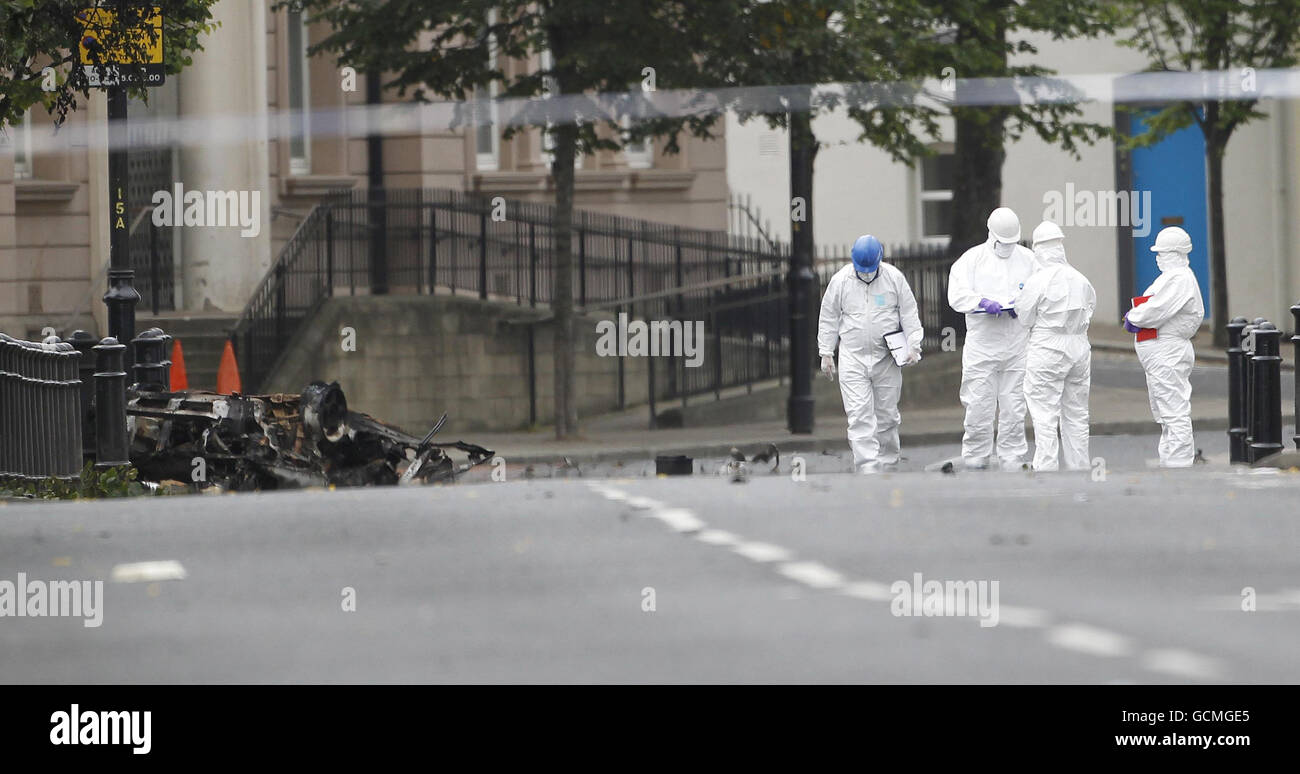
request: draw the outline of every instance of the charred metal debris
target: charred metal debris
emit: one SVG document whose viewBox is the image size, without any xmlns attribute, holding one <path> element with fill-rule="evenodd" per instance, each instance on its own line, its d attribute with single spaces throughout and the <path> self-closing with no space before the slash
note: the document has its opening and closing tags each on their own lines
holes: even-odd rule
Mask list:
<svg viewBox="0 0 1300 774">
<path fill-rule="evenodd" d="M 200 391 L 166 392 L 135 389 L 128 392 L 127 408 L 130 460 L 143 479 L 213 485 L 229 491 L 243 491 L 326 486 L 357 486 L 444 482 L 493 457 L 494 451 L 461 441 L 435 443 L 432 439 L 446 421 L 446 415 L 421 439 L 360 412 L 350 411 L 339 383 L 313 382 L 301 394 L 229 395 Z"/>
</svg>

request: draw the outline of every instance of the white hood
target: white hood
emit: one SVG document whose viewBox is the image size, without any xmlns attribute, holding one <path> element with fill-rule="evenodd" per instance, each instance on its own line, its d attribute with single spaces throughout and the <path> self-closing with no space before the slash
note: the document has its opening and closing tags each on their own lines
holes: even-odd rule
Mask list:
<svg viewBox="0 0 1300 774">
<path fill-rule="evenodd" d="M 1173 269 L 1185 267 L 1189 266 L 1189 261 L 1188 256 L 1184 253 L 1176 251 L 1170 251 L 1157 253 L 1157 266 L 1162 273 Z"/>
</svg>

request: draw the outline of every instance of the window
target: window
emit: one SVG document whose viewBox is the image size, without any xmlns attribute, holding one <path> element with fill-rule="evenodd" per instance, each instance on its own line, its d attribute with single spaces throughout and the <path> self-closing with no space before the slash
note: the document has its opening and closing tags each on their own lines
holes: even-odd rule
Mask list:
<svg viewBox="0 0 1300 774">
<path fill-rule="evenodd" d="M 629 168 L 638 169 L 644 169 L 653 167 L 653 148 L 648 137 L 636 143 L 626 143 L 623 150 Z M 626 130 L 630 125 L 630 120 L 625 116 L 622 122 Z"/>
<path fill-rule="evenodd" d="M 938 154 L 922 158 L 920 166 L 920 238 L 925 241 L 943 241 L 949 239 L 952 213 L 952 192 L 954 176 L 954 153 L 950 144 L 934 147 Z"/>
<path fill-rule="evenodd" d="M 476 87 L 473 96 L 473 111 L 475 144 L 477 169 L 481 171 L 496 171 L 499 167 L 499 123 L 498 106 L 495 100 L 498 94 L 499 84 L 494 80 L 486 87 Z M 495 69 L 497 65 L 496 45 L 494 36 L 489 36 L 488 43 L 489 54 L 488 65 L 489 69 Z M 490 10 L 487 22 L 491 26 L 496 20 L 495 10 Z"/>
<path fill-rule="evenodd" d="M 308 43 L 308 34 L 303 14 L 298 11 L 289 11 L 287 15 L 288 100 L 290 127 L 289 146 L 291 175 L 305 175 L 311 172 L 310 145 L 310 107 L 309 70 L 307 53 Z"/>
<path fill-rule="evenodd" d="M 33 177 L 33 159 L 31 135 L 31 127 L 32 119 L 30 109 L 24 115 L 21 123 L 10 128 L 9 132 L 12 138 L 14 149 L 14 179 L 29 179 Z"/>
</svg>

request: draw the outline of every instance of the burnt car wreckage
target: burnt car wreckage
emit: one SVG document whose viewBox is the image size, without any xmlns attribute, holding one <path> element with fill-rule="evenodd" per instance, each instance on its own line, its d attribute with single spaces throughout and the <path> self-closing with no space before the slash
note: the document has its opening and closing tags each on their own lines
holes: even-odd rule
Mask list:
<svg viewBox="0 0 1300 774">
<path fill-rule="evenodd" d="M 446 414 L 424 438 L 415 437 L 360 412 L 350 411 L 339 383 L 312 382 L 301 394 L 231 395 L 202 391 L 152 391 L 149 384 L 136 384 L 127 394 L 128 437 L 131 461 L 143 479 L 159 482 L 169 480 L 214 485 L 231 492 L 321 486 L 354 486 L 444 482 L 493 457 L 494 451 L 461 441 L 435 443 L 432 439 L 446 421 Z M 466 459 L 458 463 L 448 452 L 461 451 Z"/>
</svg>

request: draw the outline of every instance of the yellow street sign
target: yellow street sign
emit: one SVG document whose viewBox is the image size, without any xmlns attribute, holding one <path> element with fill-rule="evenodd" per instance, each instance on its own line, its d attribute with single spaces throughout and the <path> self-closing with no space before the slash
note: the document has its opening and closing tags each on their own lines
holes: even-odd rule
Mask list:
<svg viewBox="0 0 1300 774">
<path fill-rule="evenodd" d="M 99 8 L 78 11 L 77 17 L 84 27 L 78 45 L 81 65 L 92 65 L 91 50 L 97 50 L 101 64 L 118 65 L 160 65 L 163 61 L 163 18 L 159 7 L 151 7 L 148 15 L 141 18 L 140 24 L 134 26 L 128 31 L 129 39 L 106 49 L 104 42 L 109 36 L 116 19 L 116 9 Z M 131 49 L 136 50 L 133 57 Z"/>
</svg>

